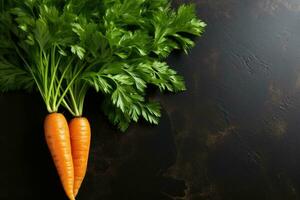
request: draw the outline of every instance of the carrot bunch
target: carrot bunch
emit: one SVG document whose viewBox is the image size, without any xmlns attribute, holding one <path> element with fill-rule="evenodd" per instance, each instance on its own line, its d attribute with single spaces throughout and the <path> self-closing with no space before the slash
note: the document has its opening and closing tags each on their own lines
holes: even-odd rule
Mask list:
<svg viewBox="0 0 300 200">
<path fill-rule="evenodd" d="M 186 52 L 195 44 L 188 36 L 200 36 L 206 24 L 196 17 L 194 5 L 182 5 L 176 10 L 171 9 L 169 0 L 62 0 L 0 0 L 0 91 L 10 91 L 23 89 L 32 92 L 39 92 L 45 103 L 48 114 L 45 119 L 44 126 L 45 138 L 64 189 L 70 200 L 75 199 L 87 170 L 91 133 L 89 121 L 83 115 L 85 96 L 91 87 L 103 95 L 102 109 L 112 123 L 122 131 L 126 130 L 132 121 L 137 122 L 142 119 L 154 124 L 158 123 L 161 114 L 159 103 L 147 98 L 146 90 L 149 85 L 157 86 L 160 91 L 178 92 L 186 90 L 183 78 L 164 61 L 174 49 L 182 49 Z M 63 114 L 58 112 L 62 107 L 73 115 L 73 119 L 68 123 Z"/>
</svg>

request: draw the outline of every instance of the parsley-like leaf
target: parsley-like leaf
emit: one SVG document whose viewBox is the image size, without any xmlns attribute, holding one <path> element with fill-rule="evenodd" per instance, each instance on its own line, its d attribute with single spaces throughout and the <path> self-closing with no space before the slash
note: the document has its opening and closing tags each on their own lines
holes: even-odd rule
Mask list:
<svg viewBox="0 0 300 200">
<path fill-rule="evenodd" d="M 137 122 L 142 119 L 152 124 L 157 124 L 161 115 L 159 102 L 149 101 L 146 90 L 149 85 L 156 86 L 160 91 L 177 92 L 186 90 L 183 78 L 175 70 L 165 62 L 165 58 L 175 49 L 180 49 L 187 53 L 189 49 L 195 45 L 193 36 L 201 36 L 205 28 L 206 24 L 197 17 L 194 5 L 181 5 L 176 9 L 172 9 L 170 0 L 105 0 L 101 1 L 89 0 L 2 0 L 0 6 L 0 89 L 4 91 L 22 89 L 34 89 L 39 91 L 46 105 L 49 112 L 56 112 L 61 104 L 67 108 L 74 116 L 82 116 L 85 95 L 88 89 L 92 88 L 103 94 L 104 98 L 102 107 L 109 120 L 121 130 L 125 131 L 132 122 Z"/>
</svg>

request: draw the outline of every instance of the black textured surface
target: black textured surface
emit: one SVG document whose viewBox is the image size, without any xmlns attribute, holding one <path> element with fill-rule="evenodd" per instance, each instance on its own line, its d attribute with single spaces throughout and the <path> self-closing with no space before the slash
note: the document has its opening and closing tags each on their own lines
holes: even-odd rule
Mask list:
<svg viewBox="0 0 300 200">
<path fill-rule="evenodd" d="M 144 124 L 132 125 L 125 135 L 119 132 L 109 124 L 105 117 L 99 114 L 101 98 L 92 92 L 88 95 L 85 115 L 91 120 L 92 132 L 92 140 L 90 158 L 87 175 L 79 194 L 77 200 L 169 200 L 173 199 L 196 200 L 293 200 L 300 199 L 300 13 L 300 0 L 197 0 L 184 2 L 195 2 L 198 7 L 198 15 L 208 23 L 207 31 L 188 56 L 176 52 L 168 61 L 185 77 L 188 91 L 177 95 L 162 95 L 155 91 L 154 97 L 162 102 L 164 110 L 160 126 L 152 126 Z M 43 137 L 43 119 L 46 114 L 44 106 L 38 94 L 32 95 L 19 93 L 0 94 L 0 123 L 1 127 L 0 140 L 0 200 L 62 200 L 66 199 L 61 187 Z"/>
</svg>

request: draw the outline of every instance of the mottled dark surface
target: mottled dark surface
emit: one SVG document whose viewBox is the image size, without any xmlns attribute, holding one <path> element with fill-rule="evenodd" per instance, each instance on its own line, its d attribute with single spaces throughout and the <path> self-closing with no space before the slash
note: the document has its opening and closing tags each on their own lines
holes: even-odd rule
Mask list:
<svg viewBox="0 0 300 200">
<path fill-rule="evenodd" d="M 89 117 L 93 131 L 90 159 L 87 175 L 77 200 L 170 200 L 174 199 L 191 200 L 293 200 L 300 199 L 300 42 L 300 0 L 195 0 L 199 16 L 208 23 L 208 28 L 203 38 L 197 40 L 197 45 L 188 56 L 176 53 L 168 61 L 183 74 L 186 80 L 188 91 L 177 95 L 158 94 L 153 95 L 162 102 L 164 110 L 160 126 L 153 126 L 142 124 L 132 126 L 124 135 L 111 126 L 95 107 L 100 106 L 101 98 L 93 93 L 89 94 L 87 101 L 89 105 L 86 109 L 85 115 Z M 1 126 L 0 143 L 0 200 L 66 200 L 61 187 L 43 137 L 43 119 L 46 114 L 43 103 L 38 95 L 30 95 L 23 93 L 12 93 L 0 95 L 0 122 Z"/>
</svg>

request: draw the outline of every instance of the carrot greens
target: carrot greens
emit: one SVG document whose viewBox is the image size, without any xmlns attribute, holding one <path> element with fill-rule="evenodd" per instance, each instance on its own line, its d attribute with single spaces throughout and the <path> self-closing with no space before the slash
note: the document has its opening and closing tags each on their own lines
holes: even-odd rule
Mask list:
<svg viewBox="0 0 300 200">
<path fill-rule="evenodd" d="M 30 0 L 19 1 L 15 0 L 1 0 L 0 36 L 0 89 L 4 91 L 19 89 L 30 89 L 34 88 L 39 91 L 44 100 L 49 112 L 56 112 L 61 104 L 75 116 L 82 116 L 85 97 L 88 89 L 92 88 L 104 95 L 102 108 L 109 120 L 121 130 L 125 131 L 131 122 L 138 122 L 141 118 L 156 125 L 161 115 L 159 102 L 148 100 L 146 90 L 149 85 L 154 85 L 161 91 L 177 92 L 186 90 L 183 78 L 164 61 L 174 49 L 182 49 L 186 54 L 195 43 L 189 36 L 201 36 L 206 24 L 196 17 L 194 5 L 182 5 L 175 9 L 171 7 L 170 1 L 166 0 Z"/>
</svg>

